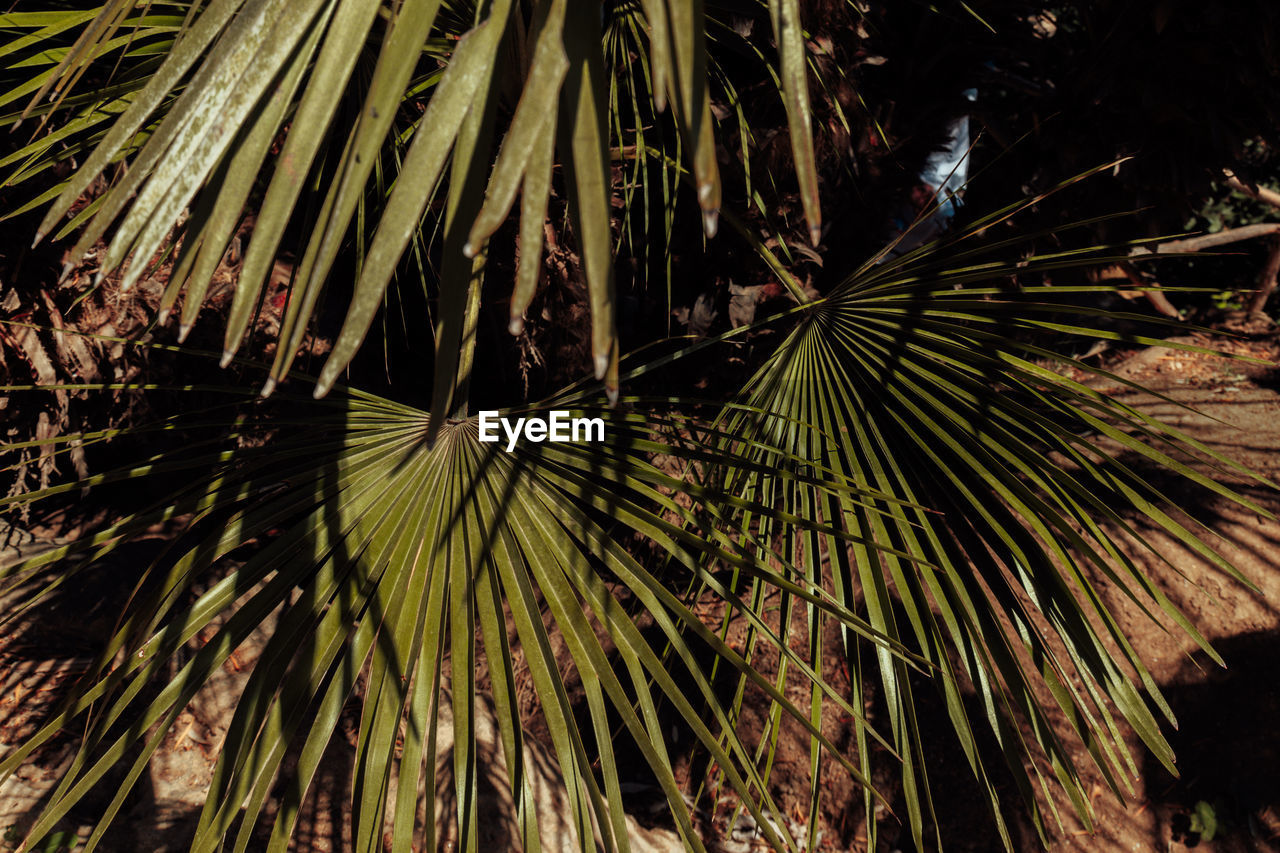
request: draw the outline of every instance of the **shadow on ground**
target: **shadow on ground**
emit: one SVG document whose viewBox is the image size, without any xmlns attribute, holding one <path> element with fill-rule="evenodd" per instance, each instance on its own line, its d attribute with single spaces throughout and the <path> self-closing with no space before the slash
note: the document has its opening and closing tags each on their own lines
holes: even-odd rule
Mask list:
<svg viewBox="0 0 1280 853">
<path fill-rule="evenodd" d="M 1202 654 L 1185 664 L 1183 676 L 1165 686 L 1165 694 L 1178 719 L 1180 728 L 1169 737 L 1177 755 L 1180 778 L 1174 778 L 1156 761 L 1148 757 L 1144 771 L 1157 822 L 1158 837 L 1153 839 L 1153 849 L 1165 849 L 1168 841 L 1192 848 L 1232 851 L 1280 850 L 1280 655 L 1280 631 L 1259 631 L 1217 641 L 1213 644 L 1228 664 L 1224 670 Z"/>
</svg>

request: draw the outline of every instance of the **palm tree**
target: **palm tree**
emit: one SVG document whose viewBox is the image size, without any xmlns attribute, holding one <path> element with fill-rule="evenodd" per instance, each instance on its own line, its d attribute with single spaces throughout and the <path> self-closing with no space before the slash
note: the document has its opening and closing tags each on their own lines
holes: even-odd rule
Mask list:
<svg viewBox="0 0 1280 853">
<path fill-rule="evenodd" d="M 30 848 L 102 780 L 123 778 L 86 846 L 94 848 L 186 705 L 252 631 L 275 624 L 231 720 L 191 849 L 285 849 L 347 701 L 360 702 L 351 799 L 354 846 L 362 850 L 436 847 L 435 772 L 449 762 L 458 794 L 450 818 L 460 848 L 479 847 L 476 695 L 491 696 L 522 847 L 539 849 L 516 661 L 528 670 L 582 848 L 628 849 L 618 751 L 625 742 L 641 753 L 688 848 L 702 850 L 662 719 L 673 712 L 776 849 L 814 844 L 788 831 L 770 774 L 784 720 L 811 741 L 809 815 L 818 813 L 820 767 L 837 762 L 863 787 L 868 834 L 876 831 L 873 752 L 890 756 L 917 847 L 933 820 L 927 754 L 918 730 L 921 678 L 937 693 L 1008 847 L 1011 843 L 980 730 L 995 737 L 1042 837 L 1049 834 L 1036 795 L 1051 774 L 1087 821 L 1091 806 L 1067 741 L 1079 738 L 1118 794 L 1136 771 L 1119 720 L 1172 767 L 1157 715 L 1171 712 L 1090 580 L 1098 575 L 1204 639 L 1118 546 L 1137 514 L 1209 556 L 1202 534 L 1175 521 L 1144 466 L 1166 469 L 1260 512 L 1264 511 L 1177 461 L 1179 452 L 1209 453 L 1186 436 L 1054 371 L 1059 364 L 1100 372 L 1043 344 L 1047 335 L 1108 337 L 1096 310 L 1065 305 L 1062 288 L 1005 283 L 1112 253 L 1032 254 L 1011 265 L 982 229 L 1043 198 L 1025 200 L 978 222 L 943 251 L 932 245 L 857 271 L 820 298 L 805 290 L 743 215 L 722 206 L 711 88 L 733 78 L 720 53 L 732 31 L 699 2 L 598 3 L 410 0 L 213 0 L 203 3 L 113 1 L 92 9 L 63 4 L 0 16 L 9 51 L 32 57 L 0 103 L 26 102 L 20 118 L 48 129 L 5 160 L 17 185 L 72 157 L 78 169 L 29 205 L 50 205 L 36 239 L 79 233 L 70 265 L 110 234 L 97 277 L 130 290 L 158 256 L 174 255 L 158 323 L 174 311 L 183 341 L 248 211 L 255 222 L 225 326 L 224 366 L 237 357 L 286 234 L 302 235 L 273 361 L 256 389 L 277 406 L 230 405 L 138 429 L 184 430 L 185 445 L 92 477 L 1 502 L 4 507 L 162 477 L 166 497 L 70 544 L 3 571 L 34 603 L 160 520 L 185 518 L 183 530 L 150 567 L 108 643 L 63 709 L 0 765 L 9 774 L 73 721 L 85 731 L 76 760 L 25 836 Z M 613 274 L 616 162 L 643 187 L 626 211 L 666 192 L 692 194 L 709 240 L 723 221 L 780 279 L 795 307 L 719 336 L 621 355 Z M 517 334 L 538 285 L 549 206 L 562 197 L 590 306 L 590 376 L 540 401 L 511 400 L 504 417 L 567 411 L 606 423 L 600 443 L 483 443 L 471 400 L 482 295 L 507 286 L 486 273 L 487 242 L 510 220 L 519 244 L 508 319 Z M 425 410 L 341 384 L 397 273 L 416 263 L 435 303 Z M 740 11 L 768 34 L 732 46 L 775 68 L 809 235 L 822 235 L 800 2 L 773 0 Z M 778 341 L 740 389 L 718 394 L 658 393 L 656 381 L 768 326 Z M 345 319 L 318 378 L 293 369 L 325 286 L 346 301 Z M 821 729 L 828 706 L 856 720 L 855 748 L 838 749 Z M 748 738 L 738 726 L 751 702 L 764 706 L 765 733 Z M 254 546 L 241 566 L 199 586 L 224 556 Z M 675 200 L 635 227 L 673 226 Z M 343 252 L 354 252 L 357 273 L 349 283 L 333 271 Z M 827 674 L 833 656 L 851 664 L 847 690 Z M 453 758 L 438 753 L 436 731 L 451 718 Z M 797 672 L 808 688 L 798 705 L 786 685 Z M 1126 454 L 1097 454 L 1096 436 L 1116 442 Z M 83 433 L 58 440 L 93 444 L 108 436 Z"/>
</svg>

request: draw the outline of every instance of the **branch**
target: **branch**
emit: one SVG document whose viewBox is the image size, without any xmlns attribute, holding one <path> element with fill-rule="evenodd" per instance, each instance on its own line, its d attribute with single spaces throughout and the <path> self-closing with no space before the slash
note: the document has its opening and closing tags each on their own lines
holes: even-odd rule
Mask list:
<svg viewBox="0 0 1280 853">
<path fill-rule="evenodd" d="M 1131 262 L 1122 262 L 1119 266 L 1126 276 L 1135 287 L 1143 288 L 1142 292 L 1152 306 L 1163 315 L 1175 319 L 1181 319 L 1182 315 L 1161 291 L 1149 289 L 1148 284 Z"/>
<path fill-rule="evenodd" d="M 1181 253 L 1194 252 L 1268 235 L 1280 234 L 1280 223 L 1262 223 L 1224 230 L 1219 232 L 1186 239 L 1172 241 L 1152 247 L 1138 247 L 1130 252 L 1132 257 L 1156 254 Z"/>
<path fill-rule="evenodd" d="M 1263 310 L 1270 296 L 1277 284 L 1277 276 L 1280 272 L 1280 238 L 1272 241 L 1267 261 L 1259 277 L 1258 286 L 1249 306 L 1248 316 L 1252 318 L 1263 314 Z"/>
<path fill-rule="evenodd" d="M 1151 247 L 1136 247 L 1129 253 L 1132 259 L 1160 254 L 1188 253 L 1269 235 L 1280 235 L 1280 223 L 1263 223 L 1234 228 L 1197 237 L 1172 241 Z M 1280 250 L 1274 246 L 1250 308 L 1250 314 L 1259 313 L 1276 284 L 1276 274 L 1280 267 Z M 1180 314 L 1162 293 L 1155 291 L 1146 291 L 1145 295 L 1157 311 L 1167 316 L 1180 318 Z M 1131 262 L 1124 262 L 1119 265 L 1126 276 L 1136 285 L 1145 284 Z M 1276 203 L 1280 207 L 1280 194 L 1271 193 L 1276 196 Z M 1276 246 L 1280 248 L 1280 239 L 1276 239 Z M 1272 268 L 1273 261 L 1278 265 Z"/>
<path fill-rule="evenodd" d="M 1227 185 L 1232 189 L 1274 207 L 1280 208 L 1280 192 L 1256 185 L 1251 186 L 1240 180 L 1231 170 L 1223 170 Z"/>
</svg>

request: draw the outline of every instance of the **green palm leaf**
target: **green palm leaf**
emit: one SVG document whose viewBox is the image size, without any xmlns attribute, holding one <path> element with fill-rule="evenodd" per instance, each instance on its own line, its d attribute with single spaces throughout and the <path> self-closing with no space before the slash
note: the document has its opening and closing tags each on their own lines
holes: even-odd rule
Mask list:
<svg viewBox="0 0 1280 853">
<path fill-rule="evenodd" d="M 684 600 L 608 532 L 614 522 L 647 535 L 692 579 L 722 587 L 710 570 L 720 563 L 802 599 L 875 645 L 889 641 L 790 565 L 740 542 L 751 534 L 728 525 L 716 491 L 665 474 L 646 461 L 649 453 L 674 450 L 660 438 L 673 423 L 589 406 L 583 413 L 608 420 L 608 442 L 588 445 L 527 445 L 511 453 L 479 441 L 475 419 L 446 423 L 429 443 L 428 414 L 365 395 L 342 395 L 325 405 L 327 413 L 269 449 L 195 452 L 93 478 L 98 486 L 143 476 L 213 469 L 170 502 L 5 571 L 17 583 L 85 548 L 100 557 L 158 520 L 190 513 L 189 531 L 149 573 L 154 581 L 101 652 L 91 684 L 24 746 L 0 762 L 0 773 L 10 772 L 74 719 L 89 725 L 78 759 L 30 831 L 38 839 L 121 761 L 129 771 L 88 846 L 92 850 L 188 701 L 238 646 L 273 613 L 284 609 L 241 697 L 221 752 L 193 849 L 213 849 L 226 837 L 240 850 L 258 843 L 259 818 L 291 744 L 302 744 L 296 779 L 277 807 L 270 849 L 284 849 L 344 702 L 365 685 L 355 778 L 354 824 L 359 849 L 379 849 L 384 830 L 393 832 L 398 850 L 415 837 L 413 779 L 435 772 L 434 736 L 442 697 L 451 695 L 458 838 L 474 850 L 476 765 L 472 709 L 477 659 L 488 661 L 512 786 L 521 802 L 522 720 L 505 697 L 513 688 L 512 647 L 524 653 L 565 779 L 579 838 L 586 845 L 597 830 L 609 848 L 626 849 L 617 765 L 607 759 L 599 780 L 592 756 L 611 756 L 614 719 L 638 742 L 690 847 L 702 849 L 679 789 L 657 708 L 668 703 L 684 716 L 754 813 L 779 812 L 724 703 L 692 654 L 690 636 L 764 691 L 830 749 L 816 727 L 749 663 L 706 628 Z M 569 667 L 583 675 L 595 739 L 578 729 L 543 617 L 546 610 L 570 651 Z M 250 559 L 188 604 L 187 592 L 222 556 L 283 527 Z M 216 631 L 156 694 L 145 689 L 197 634 Z M 677 655 L 664 659 L 635 621 L 640 613 L 657 625 Z M 755 516 L 769 511 L 753 501 L 726 496 L 729 505 Z M 810 483 L 820 493 L 847 493 L 849 486 L 832 479 Z M 716 465 L 714 453 L 685 454 L 698 465 Z M 697 705 L 675 677 L 692 679 Z M 729 599 L 729 606 L 755 619 L 745 604 Z M 38 501 L 63 490 L 56 487 L 29 497 Z M 610 651 L 597 639 L 599 629 L 613 641 Z M 388 799 L 392 778 L 400 779 L 397 797 Z"/>
<path fill-rule="evenodd" d="M 377 307 L 440 184 L 449 184 L 449 209 L 475 222 L 464 235 L 444 242 L 444 270 L 462 270 L 501 223 L 522 186 L 521 270 L 513 303 L 513 329 L 530 297 L 549 193 L 553 138 L 561 163 L 592 310 L 592 352 L 596 375 L 616 390 L 618 351 L 613 313 L 609 94 L 616 72 L 608 67 L 597 12 L 578 10 L 566 19 L 564 4 L 547 0 L 526 8 L 500 2 L 478 11 L 430 0 L 399 3 L 381 24 L 377 0 L 311 0 L 301 3 L 219 0 L 166 17 L 136 0 L 120 0 L 91 17 L 78 13 L 4 16 L 0 23 L 22 33 L 0 49 L 22 52 L 80 26 L 75 43 L 43 53 L 54 67 L 30 85 L 57 95 L 50 107 L 34 99 L 27 112 L 45 115 L 63 106 L 80 110 L 64 130 L 88 159 L 64 185 L 40 226 L 40 237 L 57 229 L 73 205 L 110 165 L 128 158 L 129 170 L 71 224 L 85 226 L 70 256 L 79 258 L 104 236 L 111 235 L 98 279 L 122 267 L 122 289 L 128 291 L 174 234 L 189 207 L 193 215 L 182 229 L 183 256 L 160 311 L 165 316 L 185 291 L 179 335 L 188 333 L 258 179 L 271 172 L 227 322 L 225 362 L 240 347 L 286 231 L 303 205 L 312 209 L 266 394 L 287 374 L 336 259 L 348 242 L 399 110 L 414 103 L 426 105 L 363 259 L 347 317 L 318 389 L 322 395 L 337 380 L 366 335 Z M 702 5 L 644 3 L 653 82 L 644 113 L 660 113 L 670 98 L 675 125 L 687 151 L 709 234 L 714 234 L 721 195 L 711 121 Z M 798 5 L 771 3 L 784 69 L 780 82 L 792 127 L 805 205 L 815 235 L 819 216 Z M 435 417 L 450 413 L 444 378 L 453 375 L 465 309 L 461 272 L 444 275 L 442 295 Z M 119 41 L 135 49 L 111 76 L 124 87 L 118 99 L 76 99 L 75 89 Z M 498 125 L 504 155 L 488 168 L 489 130 L 473 138 L 461 128 L 462 117 L 478 111 L 494 122 L 505 91 L 521 93 L 513 114 Z M 449 157 L 485 164 L 461 185 L 443 174 Z M 43 137 L 18 152 L 34 164 L 48 159 L 53 140 Z M 361 58 L 374 64 L 368 86 L 357 85 L 353 72 Z M 445 71 L 428 82 L 419 66 L 435 58 Z M 335 121 L 341 108 L 359 116 L 348 134 Z M 532 57 L 527 68 L 506 62 L 512 54 Z M 443 53 L 433 31 L 456 40 Z M 285 141 L 278 157 L 269 152 L 280 136 Z M 490 200 L 474 212 L 486 184 Z M 30 178 L 22 169 L 9 182 Z M 157 69 L 151 56 L 166 56 Z"/>
<path fill-rule="evenodd" d="M 1085 368 L 1042 344 L 1047 335 L 1111 337 L 1104 312 L 1063 304 L 1065 289 L 999 283 L 1109 257 L 1106 252 L 1035 255 L 1006 263 L 1007 244 L 919 248 L 896 262 L 867 266 L 814 302 L 751 226 L 721 207 L 704 4 L 649 0 L 606 20 L 561 2 L 466 4 L 428 0 L 270 0 L 164 4 L 113 0 L 95 14 L 49 12 L 0 15 L 1 55 L 13 56 L 0 104 L 37 97 L 10 120 L 71 116 L 6 159 L 11 184 L 42 174 L 59 156 L 85 165 L 31 205 L 51 203 L 41 235 L 83 227 L 75 255 L 111 235 L 102 275 L 121 269 L 126 290 L 180 233 L 182 243 L 161 312 L 181 306 L 180 334 L 194 323 L 211 277 L 259 188 L 255 229 L 226 325 L 224 365 L 238 352 L 285 234 L 297 230 L 303 243 L 267 393 L 288 377 L 325 286 L 351 242 L 358 257 L 344 325 L 314 389 L 321 402 L 279 395 L 295 412 L 223 435 L 225 408 L 180 423 L 199 437 L 184 447 L 78 483 L 0 501 L 0 508 L 147 477 L 182 478 L 176 493 L 72 544 L 3 570 L 0 580 L 26 593 L 14 620 L 152 524 L 184 517 L 188 526 L 153 566 L 85 683 L 43 729 L 0 762 L 8 774 L 74 721 L 84 733 L 76 759 L 30 829 L 29 847 L 116 770 L 125 773 L 87 846 L 96 847 L 184 707 L 245 639 L 273 621 L 272 636 L 240 696 L 200 819 L 195 849 L 287 849 L 348 700 L 361 705 L 352 772 L 353 838 L 358 849 L 436 847 L 449 823 L 465 850 L 479 846 L 477 696 L 492 693 L 522 846 L 539 849 L 513 657 L 524 655 L 582 848 L 628 849 L 616 738 L 622 732 L 644 756 L 686 845 L 701 850 L 660 719 L 672 709 L 776 848 L 794 847 L 770 782 L 784 720 L 805 731 L 810 746 L 807 850 L 815 846 L 822 766 L 835 760 L 864 788 L 868 833 L 875 834 L 874 754 L 898 763 L 906 815 L 918 847 L 932 818 L 928 755 L 919 731 L 922 678 L 935 689 L 1010 847 L 979 729 L 992 733 L 1044 837 L 1050 831 L 1036 799 L 1060 784 L 1086 819 L 1091 808 L 1066 740 L 1078 737 L 1117 794 L 1137 772 L 1122 734 L 1130 727 L 1166 766 L 1173 760 L 1159 720 L 1173 715 L 1099 594 L 1096 577 L 1205 642 L 1118 544 L 1144 519 L 1232 572 L 1198 530 L 1174 520 L 1143 466 L 1157 467 L 1263 512 L 1182 461 L 1186 453 L 1229 466 L 1182 433 L 1058 374 L 1055 364 Z M 784 340 L 733 399 L 622 396 L 622 383 L 692 359 L 752 326 L 648 359 L 621 360 L 615 327 L 611 154 L 615 147 L 671 230 L 675 176 L 690 181 L 709 237 L 723 220 L 754 249 L 801 305 L 766 322 L 787 328 Z M 515 332 L 533 296 L 558 163 L 587 284 L 595 377 L 514 416 L 564 407 L 607 422 L 603 444 L 499 446 L 480 441 L 470 390 L 487 247 L 520 198 L 520 255 L 509 320 Z M 429 412 L 343 388 L 338 381 L 368 332 L 406 250 L 437 224 L 442 238 Z M 775 0 L 755 11 L 770 12 L 801 195 L 811 235 L 821 234 L 799 2 Z M 840 751 L 821 732 L 828 705 L 854 719 L 855 747 Z M 434 777 L 445 761 L 457 788 L 451 816 L 437 825 Z M 767 727 L 756 741 L 739 733 L 747 702 L 762 700 Z M 196 594 L 225 555 L 250 545 L 252 556 Z M 833 658 L 850 663 L 853 688 L 842 692 L 825 675 Z M 100 175 L 112 178 L 108 191 L 63 221 Z M 709 599 L 723 609 L 722 624 L 705 624 L 696 605 Z M 974 231 L 1002 220 L 1039 197 L 980 219 Z M 285 433 L 265 448 L 244 439 L 269 428 Z M 745 648 L 727 641 L 734 619 L 748 626 Z M 804 679 L 806 703 L 788 699 L 789 676 Z M 113 431 L 28 444 L 106 441 Z M 676 139 L 664 139 L 657 117 L 668 107 Z M 869 703 L 883 709 L 883 731 L 863 716 Z M 582 701 L 575 706 L 564 669 L 579 677 Z M 451 756 L 439 750 L 439 728 L 452 730 Z M 682 460 L 678 474 L 657 466 L 663 455 Z M 822 641 L 834 621 L 840 644 Z M 276 789 L 288 765 L 295 784 Z"/>
<path fill-rule="evenodd" d="M 864 489 L 895 496 L 905 502 L 875 514 L 836 495 L 822 495 L 793 477 L 782 483 L 770 474 L 740 474 L 739 493 L 914 555 L 910 562 L 889 550 L 842 545 L 813 532 L 778 530 L 793 541 L 787 553 L 804 554 L 810 581 L 827 584 L 876 628 L 928 660 L 952 725 L 1009 846 L 999 799 L 973 731 L 984 718 L 1002 749 L 1043 838 L 1047 830 L 1036 804 L 1045 764 L 1088 823 L 1091 808 L 1080 774 L 1035 693 L 1043 684 L 1118 796 L 1138 773 L 1116 720 L 1122 720 L 1171 771 L 1173 757 L 1152 709 L 1174 722 L 1158 688 L 1098 594 L 1095 577 L 1103 577 L 1150 613 L 1161 612 L 1213 654 L 1195 628 L 1118 545 L 1125 536 L 1145 542 L 1131 519 L 1135 513 L 1200 552 L 1229 574 L 1239 575 L 1203 541 L 1211 531 L 1187 528 L 1160 508 L 1171 502 L 1152 485 L 1143 465 L 1164 467 L 1258 513 L 1266 510 L 1177 461 L 1188 451 L 1221 466 L 1236 467 L 1188 437 L 1052 370 L 1054 362 L 1099 372 L 1035 344 L 1048 328 L 1083 335 L 1107 334 L 1064 318 L 1099 313 L 1060 302 L 1061 288 L 964 286 L 965 279 L 991 276 L 993 265 L 946 266 L 946 257 L 917 253 L 914 263 L 869 270 L 802 312 L 800 322 L 752 381 L 724 429 L 765 471 L 780 467 L 779 450 L 833 472 Z M 907 818 L 918 846 L 931 817 L 926 755 L 916 727 L 918 701 L 901 659 L 876 654 L 875 674 L 860 672 L 853 694 L 859 700 L 878 683 L 902 766 Z M 1028 275 L 1062 262 L 1057 256 L 1032 256 L 1021 261 Z M 847 636 L 838 653 L 855 663 L 863 657 L 858 638 Z M 1126 454 L 1099 454 L 1098 436 L 1114 441 Z M 822 637 L 822 615 L 810 613 L 809 638 Z M 858 733 L 863 775 L 870 775 L 866 740 Z M 976 720 L 962 698 L 975 695 L 981 711 Z M 808 653 L 815 669 L 825 651 L 815 644 Z M 867 827 L 874 832 L 873 802 L 867 799 Z M 735 437 L 760 436 L 758 448 Z M 1034 742 L 1025 742 L 1020 720 L 1028 726 Z M 820 698 L 815 692 L 813 718 L 820 719 Z"/>
</svg>

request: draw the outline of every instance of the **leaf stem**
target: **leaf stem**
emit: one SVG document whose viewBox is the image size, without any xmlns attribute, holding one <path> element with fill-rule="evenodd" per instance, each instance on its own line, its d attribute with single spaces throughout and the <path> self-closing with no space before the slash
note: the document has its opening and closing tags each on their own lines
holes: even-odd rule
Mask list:
<svg viewBox="0 0 1280 853">
<path fill-rule="evenodd" d="M 454 406 L 451 418 L 464 419 L 469 416 L 469 389 L 473 368 L 480 308 L 480 294 L 487 251 L 483 250 L 474 258 L 471 277 L 468 284 L 456 383 L 453 400 Z"/>
</svg>

